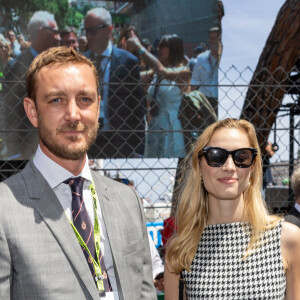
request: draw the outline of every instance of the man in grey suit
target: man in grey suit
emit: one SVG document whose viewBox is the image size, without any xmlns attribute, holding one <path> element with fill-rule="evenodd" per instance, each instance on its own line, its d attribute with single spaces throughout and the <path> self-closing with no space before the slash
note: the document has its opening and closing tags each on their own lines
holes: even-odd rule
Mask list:
<svg viewBox="0 0 300 300">
<path fill-rule="evenodd" d="M 285 216 L 285 220 L 298 226 L 299 228 L 300 226 L 300 167 L 298 167 L 293 173 L 291 177 L 291 185 L 294 193 L 295 199 L 295 204 L 289 212 L 287 216 Z"/>
<path fill-rule="evenodd" d="M 97 72 L 91 62 L 71 48 L 58 47 L 49 49 L 35 58 L 28 71 L 26 81 L 28 97 L 24 98 L 24 106 L 26 114 L 33 126 L 38 128 L 39 136 L 39 146 L 34 156 L 23 170 L 0 184 L 0 299 L 73 299 L 111 299 L 126 300 L 157 299 L 152 280 L 150 251 L 142 205 L 136 193 L 130 188 L 91 171 L 88 165 L 87 151 L 97 135 L 100 98 L 98 94 L 98 85 Z"/>
</svg>

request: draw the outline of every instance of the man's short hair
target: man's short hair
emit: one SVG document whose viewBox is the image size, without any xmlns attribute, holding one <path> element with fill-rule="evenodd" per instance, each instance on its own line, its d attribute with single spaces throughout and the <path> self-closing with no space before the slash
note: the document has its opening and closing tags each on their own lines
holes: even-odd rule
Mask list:
<svg viewBox="0 0 300 300">
<path fill-rule="evenodd" d="M 36 88 L 37 90 L 36 81 L 37 75 L 40 70 L 45 66 L 52 64 L 62 65 L 71 64 L 84 64 L 89 66 L 92 70 L 95 76 L 97 91 L 98 94 L 98 75 L 93 63 L 87 58 L 76 51 L 70 47 L 51 47 L 40 54 L 34 59 L 29 68 L 27 72 L 26 79 L 26 88 L 28 97 L 36 102 Z"/>
<path fill-rule="evenodd" d="M 103 8 L 94 8 L 89 11 L 88 11 L 87 15 L 92 14 L 94 14 L 102 20 L 103 20 L 104 24 L 108 25 L 112 25 L 112 18 L 110 12 Z"/>
<path fill-rule="evenodd" d="M 70 26 L 66 26 L 60 33 L 61 38 L 62 37 L 71 33 L 75 33 L 74 34 L 76 37 L 77 39 L 77 33 L 75 28 Z"/>
<path fill-rule="evenodd" d="M 296 200 L 300 198 L 300 165 L 293 173 L 291 177 L 291 186 L 293 190 L 295 197 Z"/>
<path fill-rule="evenodd" d="M 54 15 L 46 11 L 36 11 L 32 16 L 27 26 L 28 32 L 30 35 L 32 41 L 34 41 L 36 39 L 39 28 L 49 26 L 49 21 L 56 23 L 56 21 Z"/>
</svg>

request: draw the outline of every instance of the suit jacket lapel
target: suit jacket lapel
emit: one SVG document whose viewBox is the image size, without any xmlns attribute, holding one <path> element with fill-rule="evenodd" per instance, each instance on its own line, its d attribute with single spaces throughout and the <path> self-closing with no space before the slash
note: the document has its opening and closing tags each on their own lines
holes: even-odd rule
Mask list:
<svg viewBox="0 0 300 300">
<path fill-rule="evenodd" d="M 59 201 L 51 188 L 41 174 L 36 168 L 31 160 L 23 171 L 23 175 L 30 197 L 37 200 L 35 207 L 36 211 L 40 214 L 70 262 L 74 267 L 83 282 L 93 298 L 99 299 L 99 295 L 84 256 L 70 224 Z"/>
<path fill-rule="evenodd" d="M 118 67 L 118 58 L 115 51 L 115 47 L 113 45 L 111 55 L 110 70 L 109 81 L 110 83 L 115 82 L 117 81 L 114 79 L 116 75 L 116 71 Z"/>
</svg>

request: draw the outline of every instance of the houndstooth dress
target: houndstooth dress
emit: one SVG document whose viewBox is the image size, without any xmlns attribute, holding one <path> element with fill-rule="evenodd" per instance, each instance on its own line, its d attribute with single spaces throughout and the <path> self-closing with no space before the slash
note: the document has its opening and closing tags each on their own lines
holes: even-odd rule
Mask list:
<svg viewBox="0 0 300 300">
<path fill-rule="evenodd" d="M 280 239 L 283 221 L 280 221 L 278 225 L 265 233 L 263 240 L 263 245 L 259 248 L 245 260 L 242 259 L 250 239 L 249 230 L 247 234 L 245 228 L 250 229 L 249 225 L 242 223 L 235 223 L 208 225 L 203 232 L 197 251 L 192 263 L 190 272 L 183 271 L 183 276 L 186 283 L 186 294 L 188 300 L 204 299 L 241 300 L 257 300 L 261 299 L 280 300 L 284 299 L 286 285 L 286 281 L 281 254 Z"/>
</svg>

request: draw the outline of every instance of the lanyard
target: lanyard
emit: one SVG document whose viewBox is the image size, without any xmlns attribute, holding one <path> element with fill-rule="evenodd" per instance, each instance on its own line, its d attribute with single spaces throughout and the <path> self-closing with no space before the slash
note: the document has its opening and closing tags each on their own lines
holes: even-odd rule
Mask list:
<svg viewBox="0 0 300 300">
<path fill-rule="evenodd" d="M 97 215 L 98 208 L 97 205 L 98 200 L 93 181 L 89 186 L 90 191 L 92 196 L 94 212 L 94 236 L 96 255 L 96 260 L 94 259 L 85 243 L 75 227 L 73 223 L 69 218 L 68 218 L 71 225 L 78 241 L 81 246 L 88 252 L 90 258 L 91 258 L 94 268 L 95 272 L 95 276 L 94 279 L 95 279 L 98 291 L 102 291 L 101 292 L 105 291 L 103 282 L 104 276 L 103 276 L 101 268 L 99 259 L 100 251 L 100 228 Z"/>
</svg>

